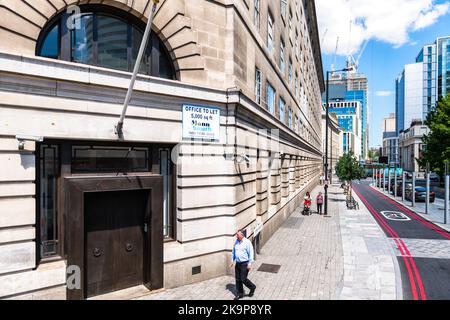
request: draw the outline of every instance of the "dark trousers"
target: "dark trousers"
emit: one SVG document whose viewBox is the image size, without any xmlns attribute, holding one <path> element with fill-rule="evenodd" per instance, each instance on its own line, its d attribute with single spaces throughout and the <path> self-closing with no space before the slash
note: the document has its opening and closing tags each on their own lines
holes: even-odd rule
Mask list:
<svg viewBox="0 0 450 320">
<path fill-rule="evenodd" d="M 247 268 L 248 264 L 249 263 L 245 262 L 243 263 L 236 263 L 235 270 L 236 288 L 238 296 L 243 296 L 244 291 L 243 286 L 244 285 L 251 290 L 253 290 L 257 287 L 247 278 L 249 272 Z"/>
<path fill-rule="evenodd" d="M 317 212 L 320 214 L 322 214 L 322 204 L 319 204 L 318 202 L 317 207 Z"/>
</svg>

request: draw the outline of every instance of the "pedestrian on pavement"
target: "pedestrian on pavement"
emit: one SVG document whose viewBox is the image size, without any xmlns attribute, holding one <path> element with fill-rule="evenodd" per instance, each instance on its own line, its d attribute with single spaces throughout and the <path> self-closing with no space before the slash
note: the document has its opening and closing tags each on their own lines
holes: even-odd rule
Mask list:
<svg viewBox="0 0 450 320">
<path fill-rule="evenodd" d="M 312 203 L 310 193 L 311 192 L 307 191 L 304 197 L 304 206 L 302 214 L 305 215 L 310 215 L 311 213 L 311 205 Z"/>
<path fill-rule="evenodd" d="M 324 181 L 324 175 L 321 175 L 320 178 L 320 185 L 323 185 Z"/>
<path fill-rule="evenodd" d="M 230 266 L 231 267 L 235 266 L 235 275 L 237 295 L 234 300 L 238 300 L 244 297 L 244 290 L 243 285 L 250 289 L 249 298 L 253 296 L 257 285 L 253 284 L 247 277 L 250 270 L 251 271 L 254 260 L 254 252 L 253 247 L 251 241 L 246 238 L 244 234 L 243 230 L 239 230 L 236 234 L 236 241 L 232 250 L 232 262 Z"/>
<path fill-rule="evenodd" d="M 319 192 L 319 193 L 316 198 L 317 207 L 317 211 L 319 215 L 322 215 L 322 213 L 323 199 L 322 192 Z"/>
</svg>

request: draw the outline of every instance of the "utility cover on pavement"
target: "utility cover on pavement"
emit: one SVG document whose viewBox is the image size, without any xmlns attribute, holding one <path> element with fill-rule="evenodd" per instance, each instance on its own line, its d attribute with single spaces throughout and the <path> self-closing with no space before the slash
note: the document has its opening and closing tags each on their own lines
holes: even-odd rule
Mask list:
<svg viewBox="0 0 450 320">
<path fill-rule="evenodd" d="M 381 211 L 381 214 L 387 219 L 397 221 L 410 221 L 411 219 L 403 213 L 394 211 Z"/>
<path fill-rule="evenodd" d="M 278 272 L 281 267 L 281 265 L 265 264 L 263 263 L 259 268 L 257 271 L 272 273 L 278 273 Z"/>
</svg>

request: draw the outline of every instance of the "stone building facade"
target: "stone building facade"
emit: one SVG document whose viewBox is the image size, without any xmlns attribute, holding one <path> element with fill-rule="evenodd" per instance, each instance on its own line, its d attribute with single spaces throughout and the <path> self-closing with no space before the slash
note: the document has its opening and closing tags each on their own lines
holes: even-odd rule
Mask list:
<svg viewBox="0 0 450 320">
<path fill-rule="evenodd" d="M 159 2 L 152 27 L 153 32 L 128 110 L 122 138 L 113 131 L 121 112 L 140 38 L 152 7 L 152 0 L 132 0 L 77 1 L 73 0 L 3 0 L 0 10 L 0 297 L 19 298 L 51 288 L 61 288 L 61 298 L 82 299 L 143 283 L 149 290 L 174 287 L 227 274 L 234 233 L 240 227 L 261 247 L 300 203 L 303 194 L 318 184 L 322 163 L 321 114 L 321 92 L 324 86 L 314 0 L 297 1 L 165 0 Z M 199 109 L 212 114 L 202 125 L 215 132 L 213 139 L 200 139 L 185 132 L 190 117 Z M 81 275 L 80 287 L 66 288 L 66 276 Z M 257 224 L 264 224 L 256 240 L 253 232 Z M 209 127 L 215 118 L 218 122 L 217 129 Z"/>
</svg>

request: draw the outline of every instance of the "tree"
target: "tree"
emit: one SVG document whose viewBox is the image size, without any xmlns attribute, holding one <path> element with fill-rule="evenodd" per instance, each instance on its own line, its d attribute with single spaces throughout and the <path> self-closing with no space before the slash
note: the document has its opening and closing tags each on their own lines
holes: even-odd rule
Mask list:
<svg viewBox="0 0 450 320">
<path fill-rule="evenodd" d="M 336 174 L 341 181 L 347 181 L 350 185 L 350 196 L 352 190 L 351 186 L 353 180 L 361 180 L 363 177 L 363 169 L 360 165 L 353 152 L 343 155 L 339 160 L 336 165 Z"/>
<path fill-rule="evenodd" d="M 368 156 L 370 160 L 376 160 L 379 156 L 379 152 L 378 150 L 370 149 L 368 153 Z"/>
<path fill-rule="evenodd" d="M 450 95 L 448 95 L 444 98 L 440 98 L 434 108 L 429 111 L 425 124 L 430 128 L 430 133 L 423 136 L 423 142 L 425 145 L 422 156 L 418 161 L 420 166 L 424 168 L 429 161 L 430 165 L 430 169 L 443 177 L 444 173 L 445 161 L 450 161 Z"/>
</svg>

